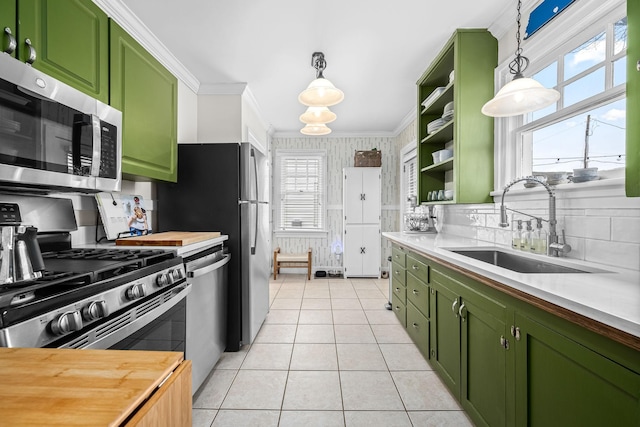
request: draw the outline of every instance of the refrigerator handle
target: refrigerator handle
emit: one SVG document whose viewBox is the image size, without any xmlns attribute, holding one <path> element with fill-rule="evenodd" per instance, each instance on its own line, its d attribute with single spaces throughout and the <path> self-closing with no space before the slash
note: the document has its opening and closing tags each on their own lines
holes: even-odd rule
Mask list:
<svg viewBox="0 0 640 427">
<path fill-rule="evenodd" d="M 256 251 L 257 241 L 258 229 L 259 211 L 260 205 L 259 203 L 255 203 L 256 209 L 255 215 L 254 232 L 254 239 L 253 244 L 250 251 L 251 255 L 255 255 Z"/>
<path fill-rule="evenodd" d="M 255 200 L 259 200 L 259 193 L 260 195 L 258 184 L 259 186 L 257 161 L 254 148 L 251 148 L 250 154 L 253 160 L 253 166 L 255 182 Z M 255 255 L 256 251 L 258 229 L 259 205 L 257 202 L 255 205 L 256 207 L 254 229 L 254 239 L 253 244 L 251 248 L 251 255 Z"/>
<path fill-rule="evenodd" d="M 255 200 L 260 200 L 258 173 L 257 161 L 254 149 L 252 147 L 250 152 L 253 160 L 253 165 L 255 184 Z"/>
</svg>

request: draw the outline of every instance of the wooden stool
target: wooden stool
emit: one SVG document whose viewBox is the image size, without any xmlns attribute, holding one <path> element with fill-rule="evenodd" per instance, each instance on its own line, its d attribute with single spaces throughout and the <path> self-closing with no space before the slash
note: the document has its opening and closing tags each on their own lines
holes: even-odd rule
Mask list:
<svg viewBox="0 0 640 427">
<path fill-rule="evenodd" d="M 280 253 L 280 249 L 278 246 L 274 251 L 273 265 L 274 270 L 273 275 L 274 281 L 277 277 L 277 275 L 280 271 L 280 268 L 298 268 L 306 266 L 307 268 L 307 280 L 311 280 L 312 260 L 312 248 L 308 249 L 307 253 L 297 254 L 288 254 Z"/>
</svg>

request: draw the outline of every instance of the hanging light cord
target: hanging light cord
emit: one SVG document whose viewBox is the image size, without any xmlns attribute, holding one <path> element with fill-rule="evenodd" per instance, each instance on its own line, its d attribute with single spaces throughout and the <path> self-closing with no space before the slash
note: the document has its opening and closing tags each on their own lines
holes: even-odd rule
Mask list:
<svg viewBox="0 0 640 427">
<path fill-rule="evenodd" d="M 522 56 L 521 39 L 520 35 L 521 23 L 521 0 L 518 0 L 517 11 L 517 32 L 516 36 L 517 44 L 517 48 L 515 53 L 516 57 L 514 59 L 509 65 L 510 73 L 514 75 L 514 79 L 522 78 L 524 70 L 528 67 L 529 61 L 527 57 Z"/>
<path fill-rule="evenodd" d="M 324 56 L 322 52 L 314 52 L 312 55 L 312 64 L 311 64 L 316 70 L 316 78 L 324 78 L 323 73 L 323 71 L 326 67 L 326 62 L 324 58 Z"/>
</svg>

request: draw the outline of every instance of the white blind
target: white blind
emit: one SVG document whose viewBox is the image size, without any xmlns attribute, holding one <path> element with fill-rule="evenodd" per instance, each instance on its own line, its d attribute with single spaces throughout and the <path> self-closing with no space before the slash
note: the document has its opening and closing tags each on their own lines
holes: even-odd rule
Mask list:
<svg viewBox="0 0 640 427">
<path fill-rule="evenodd" d="M 407 201 L 412 196 L 417 196 L 417 158 L 413 157 L 412 159 L 404 163 L 404 178 L 406 185 L 406 192 L 405 196 Z M 410 205 L 409 203 L 406 204 L 407 210 L 410 210 Z"/>
<path fill-rule="evenodd" d="M 279 181 L 280 185 L 279 192 L 280 200 L 278 225 L 280 230 L 322 230 L 324 226 L 325 206 L 324 207 L 325 176 L 324 155 L 283 154 L 278 156 L 279 164 Z"/>
</svg>

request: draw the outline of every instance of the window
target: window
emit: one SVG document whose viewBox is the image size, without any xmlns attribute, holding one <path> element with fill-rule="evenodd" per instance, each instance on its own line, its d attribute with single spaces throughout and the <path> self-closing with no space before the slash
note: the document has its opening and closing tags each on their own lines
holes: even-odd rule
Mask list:
<svg viewBox="0 0 640 427">
<path fill-rule="evenodd" d="M 401 213 L 406 213 L 414 211 L 411 205 L 412 196 L 414 199 L 414 203 L 417 199 L 417 190 L 418 192 L 417 183 L 417 159 L 415 145 L 414 145 L 412 150 L 405 154 L 402 158 L 402 187 L 404 196 L 404 200 L 402 200 L 403 212 Z"/>
<path fill-rule="evenodd" d="M 622 170 L 625 165 L 625 144 L 626 104 L 625 100 L 627 25 L 625 1 L 617 0 L 606 5 L 594 0 L 571 4 L 566 12 L 543 29 L 524 46 L 525 54 L 538 69 L 525 72 L 546 87 L 554 87 L 562 94 L 558 103 L 539 111 L 505 121 L 499 134 L 500 151 L 505 158 L 514 160 L 513 164 L 499 172 L 498 185 L 504 185 L 515 177 L 553 171 L 571 172 L 573 168 L 598 167 L 598 171 Z M 500 72 L 501 81 L 509 81 L 509 69 L 503 68 Z M 518 142 L 515 148 L 508 147 L 514 140 Z"/>
<path fill-rule="evenodd" d="M 275 171 L 277 203 L 276 210 L 276 231 L 324 231 L 326 218 L 325 194 L 326 190 L 326 153 L 322 151 L 299 151 L 277 150 L 276 155 L 276 167 Z"/>
</svg>

